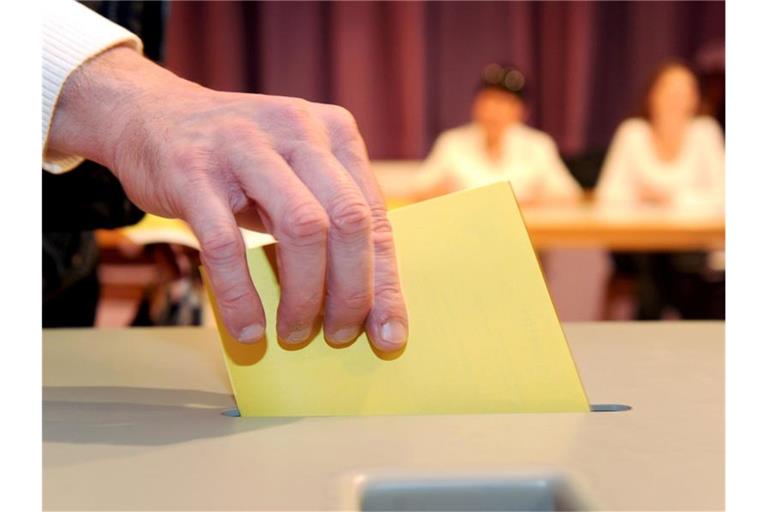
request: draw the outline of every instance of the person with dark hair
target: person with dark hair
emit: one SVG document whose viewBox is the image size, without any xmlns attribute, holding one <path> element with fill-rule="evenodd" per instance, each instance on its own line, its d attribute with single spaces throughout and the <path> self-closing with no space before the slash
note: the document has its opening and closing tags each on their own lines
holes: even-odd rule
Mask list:
<svg viewBox="0 0 768 512">
<path fill-rule="evenodd" d="M 659 67 L 647 86 L 637 117 L 626 120 L 620 125 L 612 142 L 595 192 L 597 203 L 615 208 L 652 205 L 689 211 L 722 212 L 724 200 L 724 138 L 721 128 L 713 118 L 699 115 L 700 102 L 697 79 L 692 70 L 681 61 L 669 61 Z M 704 252 L 685 252 L 681 253 L 612 254 L 617 275 L 631 276 L 636 282 L 637 320 L 661 319 L 668 308 L 673 308 L 683 319 L 724 318 L 724 281 L 708 267 L 709 254 Z"/>
<path fill-rule="evenodd" d="M 490 64 L 484 70 L 476 91 L 472 107 L 472 122 L 446 131 L 439 136 L 419 175 L 409 184 L 416 195 L 425 196 L 479 186 L 499 181 L 510 181 L 519 202 L 525 204 L 544 202 L 579 200 L 582 190 L 562 162 L 555 143 L 548 134 L 525 125 L 526 107 L 524 99 L 525 77 L 517 68 Z"/>
</svg>

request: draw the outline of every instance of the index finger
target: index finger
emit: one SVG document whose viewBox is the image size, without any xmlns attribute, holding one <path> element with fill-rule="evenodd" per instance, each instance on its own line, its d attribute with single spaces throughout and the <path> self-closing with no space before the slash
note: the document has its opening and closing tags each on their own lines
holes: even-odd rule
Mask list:
<svg viewBox="0 0 768 512">
<path fill-rule="evenodd" d="M 333 105 L 313 104 L 317 116 L 324 122 L 331 141 L 331 150 L 336 158 L 348 172 L 362 193 L 371 210 L 374 252 L 374 294 L 373 305 L 366 321 L 366 330 L 373 344 L 384 351 L 395 351 L 401 349 L 406 342 L 408 334 L 408 320 L 405 302 L 400 285 L 393 234 L 386 212 L 386 204 L 382 193 L 370 169 L 366 148 L 353 117 L 346 109 Z"/>
<path fill-rule="evenodd" d="M 189 206 L 185 212 L 186 219 L 199 242 L 201 259 L 210 281 L 212 290 L 216 298 L 216 306 L 224 324 L 232 336 L 244 343 L 255 342 L 263 338 L 265 329 L 265 314 L 260 300 L 251 280 L 247 265 L 243 240 L 232 213 L 218 195 L 203 192 L 192 193 L 189 199 Z"/>
</svg>

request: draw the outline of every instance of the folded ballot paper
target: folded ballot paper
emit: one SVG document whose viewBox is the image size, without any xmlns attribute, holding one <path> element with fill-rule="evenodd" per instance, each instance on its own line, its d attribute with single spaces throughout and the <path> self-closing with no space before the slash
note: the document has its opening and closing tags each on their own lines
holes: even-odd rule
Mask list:
<svg viewBox="0 0 768 512">
<path fill-rule="evenodd" d="M 443 196 L 389 212 L 395 237 L 401 280 L 409 314 L 410 330 L 407 346 L 397 358 L 386 360 L 376 356 L 364 334 L 347 348 L 329 347 L 321 333 L 303 349 L 287 350 L 278 345 L 275 328 L 279 285 L 262 247 L 247 250 L 251 276 L 264 304 L 268 322 L 266 341 L 252 345 L 238 344 L 217 318 L 225 359 L 238 408 L 242 416 L 294 416 L 548 412 L 587 412 L 589 405 L 509 182 L 500 183 Z"/>
</svg>

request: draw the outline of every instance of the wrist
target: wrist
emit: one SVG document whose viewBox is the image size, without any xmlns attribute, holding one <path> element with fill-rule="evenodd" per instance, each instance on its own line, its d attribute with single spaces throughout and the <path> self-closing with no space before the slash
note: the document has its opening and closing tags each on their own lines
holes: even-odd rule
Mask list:
<svg viewBox="0 0 768 512">
<path fill-rule="evenodd" d="M 71 154 L 75 154 L 102 164 L 115 172 L 121 147 L 134 145 L 141 131 L 139 127 L 146 117 L 145 112 L 153 97 L 168 84 L 174 82 L 188 83 L 150 61 L 129 47 L 119 46 L 103 52 L 80 66 L 66 81 L 60 95 L 52 121 L 48 139 L 48 148 Z"/>
</svg>

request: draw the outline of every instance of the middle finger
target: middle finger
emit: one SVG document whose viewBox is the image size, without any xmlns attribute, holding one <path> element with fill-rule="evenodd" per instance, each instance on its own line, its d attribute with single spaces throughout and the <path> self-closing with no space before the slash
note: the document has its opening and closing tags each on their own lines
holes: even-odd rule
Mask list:
<svg viewBox="0 0 768 512">
<path fill-rule="evenodd" d="M 340 345 L 352 342 L 362 331 L 373 302 L 373 256 L 372 219 L 370 208 L 355 182 L 322 142 L 299 144 L 285 155 L 287 161 L 299 178 L 316 197 L 327 213 L 330 223 L 328 238 L 328 253 L 326 281 L 326 297 L 324 309 L 324 330 L 326 338 L 331 344 Z"/>
</svg>

